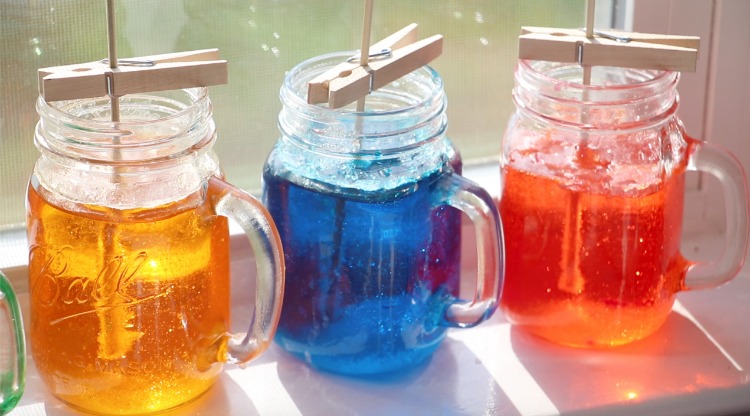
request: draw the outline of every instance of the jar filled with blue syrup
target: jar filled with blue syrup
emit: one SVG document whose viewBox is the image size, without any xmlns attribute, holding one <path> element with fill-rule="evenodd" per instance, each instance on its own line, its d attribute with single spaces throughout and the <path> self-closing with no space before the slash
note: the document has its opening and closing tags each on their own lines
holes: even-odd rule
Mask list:
<svg viewBox="0 0 750 416">
<path fill-rule="evenodd" d="M 461 157 L 447 137 L 446 99 L 441 76 L 427 65 L 368 95 L 364 111 L 357 111 L 354 104 L 337 109 L 307 103 L 308 81 L 351 56 L 343 53 L 320 56 L 301 63 L 288 72 L 279 93 L 283 106 L 279 116 L 280 137 L 267 159 L 263 172 L 263 200 L 279 230 L 285 254 L 286 278 L 283 308 L 275 340 L 282 348 L 314 368 L 342 374 L 365 376 L 382 375 L 406 370 L 424 363 L 440 345 L 449 327 L 471 327 L 489 318 L 496 308 L 502 282 L 503 264 L 502 230 L 496 207 L 487 191 L 461 176 Z M 475 291 L 465 299 L 460 298 L 461 210 L 473 221 L 477 234 L 478 262 Z"/>
</svg>

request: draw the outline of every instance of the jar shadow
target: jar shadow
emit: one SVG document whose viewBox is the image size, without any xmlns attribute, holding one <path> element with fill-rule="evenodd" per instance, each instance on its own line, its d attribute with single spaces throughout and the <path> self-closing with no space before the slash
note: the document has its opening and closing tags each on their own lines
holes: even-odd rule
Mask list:
<svg viewBox="0 0 750 416">
<path fill-rule="evenodd" d="M 487 381 L 492 379 L 473 353 L 460 342 L 448 337 L 428 361 L 411 370 L 376 378 L 362 378 L 348 377 L 315 370 L 278 348 L 282 357 L 279 361 L 278 371 L 281 382 L 303 415 L 332 415 L 393 414 L 428 415 L 466 415 L 481 414 L 489 402 L 496 401 L 508 403 L 507 399 L 496 400 L 493 395 L 499 390 L 488 385 Z M 487 400 L 477 400 L 477 390 L 485 390 L 487 394 Z"/>
<path fill-rule="evenodd" d="M 610 349 L 578 349 L 553 344 L 516 327 L 511 329 L 511 342 L 514 353 L 561 413 L 587 414 L 591 413 L 622 414 L 650 414 L 674 405 L 690 406 L 686 403 L 711 401 L 713 396 L 725 394 L 725 390 L 738 384 L 737 378 L 745 377 L 742 370 L 733 367 L 732 363 L 698 326 L 683 315 L 673 311 L 659 330 L 645 339 Z"/>
</svg>

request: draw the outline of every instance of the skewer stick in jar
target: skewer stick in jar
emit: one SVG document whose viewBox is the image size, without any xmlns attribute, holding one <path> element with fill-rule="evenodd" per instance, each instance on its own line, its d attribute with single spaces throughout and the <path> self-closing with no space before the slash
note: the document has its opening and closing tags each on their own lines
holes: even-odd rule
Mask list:
<svg viewBox="0 0 750 416">
<path fill-rule="evenodd" d="M 693 36 L 683 36 L 648 34 L 613 31 L 606 33 L 594 29 L 595 0 L 587 0 L 586 30 L 533 27 L 524 27 L 519 38 L 519 59 L 577 63 L 582 66 L 582 102 L 589 102 L 592 79 L 592 65 L 676 71 L 695 71 L 700 38 Z M 582 210 L 578 193 L 573 193 L 566 209 L 567 221 L 564 225 L 563 245 L 560 262 L 561 270 L 558 286 L 560 290 L 573 294 L 580 294 L 584 289 L 585 279 L 580 270 L 580 260 L 582 244 Z M 579 117 L 584 129 L 581 133 L 575 158 L 576 166 L 585 168 L 591 162 L 588 126 L 591 122 L 588 107 L 584 105 Z"/>
<path fill-rule="evenodd" d="M 580 264 L 580 259 L 582 244 L 582 217 L 583 213 L 579 198 L 579 193 L 573 192 L 570 202 L 566 208 L 566 217 L 568 221 L 564 226 L 563 244 L 561 258 L 561 274 L 558 284 L 558 289 L 573 294 L 579 294 L 583 292 L 586 280 L 581 271 Z M 593 39 L 594 35 L 595 0 L 587 0 L 587 11 L 585 35 L 587 39 Z M 591 85 L 591 75 L 592 67 L 588 65 L 582 65 L 582 82 L 584 86 L 582 100 L 585 103 L 589 101 L 589 92 L 587 86 Z M 588 145 L 588 133 L 585 129 L 581 134 L 581 138 L 576 155 L 576 163 L 585 163 L 586 153 Z M 587 107 L 583 106 L 580 116 L 582 126 L 588 125 L 589 117 Z"/>
<path fill-rule="evenodd" d="M 108 46 L 108 61 L 110 69 L 114 70 L 118 68 L 117 52 L 116 47 L 115 15 L 114 4 L 114 0 L 107 0 L 107 24 Z M 111 120 L 114 122 L 120 122 L 119 101 L 119 97 L 115 96 L 110 93 L 111 107 Z M 114 140 L 119 142 L 119 138 L 115 137 Z M 111 83 L 111 77 L 107 80 Z"/>
<path fill-rule="evenodd" d="M 363 23 L 362 41 L 360 51 L 360 65 L 365 68 L 368 68 L 369 62 L 369 55 L 371 34 L 372 20 L 374 4 L 374 0 L 365 0 L 365 9 Z M 364 96 L 357 101 L 357 112 L 363 112 L 365 108 L 365 104 L 366 96 Z M 361 118 L 357 120 L 360 122 Z"/>
</svg>

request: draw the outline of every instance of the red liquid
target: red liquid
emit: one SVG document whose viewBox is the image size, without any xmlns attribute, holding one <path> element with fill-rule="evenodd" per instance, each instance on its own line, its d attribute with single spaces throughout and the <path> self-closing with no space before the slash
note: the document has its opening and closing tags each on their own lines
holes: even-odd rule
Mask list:
<svg viewBox="0 0 750 416">
<path fill-rule="evenodd" d="M 677 163 L 670 173 L 665 173 L 659 163 L 653 164 L 639 156 L 609 161 L 603 155 L 578 151 L 576 163 L 560 163 L 566 156 L 560 142 L 554 143 L 547 137 L 532 145 L 540 147 L 511 153 L 503 169 L 503 192 L 499 207 L 504 226 L 506 250 L 506 278 L 501 306 L 510 321 L 540 336 L 558 343 L 574 346 L 614 346 L 640 339 L 655 331 L 665 320 L 672 307 L 675 293 L 681 290 L 688 262 L 679 254 L 684 186 L 684 162 Z M 556 159 L 535 174 L 524 171 L 547 157 Z M 638 144 L 635 140 L 628 149 L 614 149 L 615 153 L 636 150 Z M 571 172 L 579 178 L 571 181 Z"/>
</svg>

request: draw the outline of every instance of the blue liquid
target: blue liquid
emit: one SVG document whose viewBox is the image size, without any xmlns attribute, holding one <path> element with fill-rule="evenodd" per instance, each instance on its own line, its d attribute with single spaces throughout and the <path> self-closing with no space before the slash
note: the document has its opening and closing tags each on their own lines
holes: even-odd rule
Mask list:
<svg viewBox="0 0 750 416">
<path fill-rule="evenodd" d="M 446 308 L 457 300 L 460 262 L 460 212 L 438 202 L 441 191 L 435 186 L 441 174 L 436 173 L 396 189 L 369 192 L 338 188 L 310 190 L 273 173 L 267 165 L 264 174 L 264 200 L 280 232 L 286 259 L 286 284 L 281 319 L 275 339 L 283 348 L 314 367 L 338 373 L 363 375 L 385 373 L 416 366 L 431 355 L 445 336 L 443 317 Z"/>
</svg>

